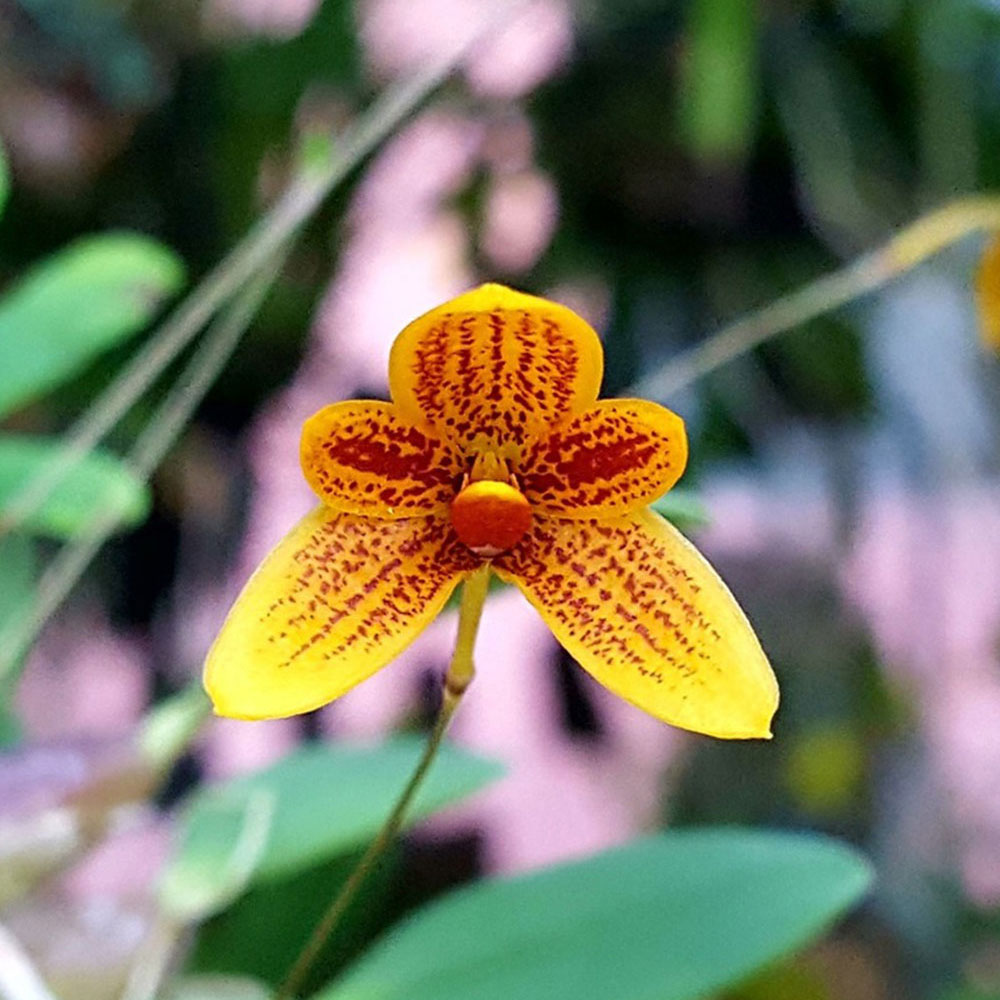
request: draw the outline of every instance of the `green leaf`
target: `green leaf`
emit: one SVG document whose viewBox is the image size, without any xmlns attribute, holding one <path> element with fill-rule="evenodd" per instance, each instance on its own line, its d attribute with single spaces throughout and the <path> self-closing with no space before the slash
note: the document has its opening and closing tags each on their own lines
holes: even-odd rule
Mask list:
<svg viewBox="0 0 1000 1000">
<path fill-rule="evenodd" d="M 274 797 L 274 817 L 267 843 L 253 876 L 254 883 L 277 879 L 362 845 L 376 833 L 403 788 L 423 748 L 421 737 L 398 737 L 377 747 L 322 745 L 302 748 L 263 771 L 199 793 L 193 802 L 186 822 L 197 825 L 203 811 L 244 802 L 261 792 Z M 410 814 L 413 819 L 425 816 L 472 794 L 503 773 L 498 764 L 443 746 Z"/>
<path fill-rule="evenodd" d="M 1 635 L 14 616 L 23 613 L 31 601 L 37 574 L 37 561 L 34 543 L 24 535 L 9 533 L 0 537 L 0 628 Z M 19 674 L 21 664 L 15 664 L 16 668 L 10 676 L 0 678 L 0 749 L 14 745 L 19 739 L 20 727 L 11 704 L 15 680 Z"/>
<path fill-rule="evenodd" d="M 2 215 L 9 194 L 10 186 L 9 170 L 2 144 L 0 144 L 0 215 Z"/>
<path fill-rule="evenodd" d="M 282 878 L 255 885 L 223 911 L 198 926 L 194 946 L 188 958 L 187 972 L 249 975 L 276 986 L 281 982 L 328 907 L 361 858 L 360 848 Z M 401 848 L 397 843 L 384 855 L 341 918 L 337 931 L 321 950 L 312 974 L 300 995 L 307 996 L 330 980 L 333 970 L 344 970 L 398 915 L 400 888 Z"/>
<path fill-rule="evenodd" d="M 500 1000 L 693 1000 L 735 983 L 816 936 L 863 895 L 872 880 L 868 862 L 848 847 L 820 837 L 728 829 L 672 832 L 582 861 L 518 878 L 476 884 L 419 911 L 360 960 L 341 980 L 319 994 L 317 1000 Z"/>
<path fill-rule="evenodd" d="M 263 789 L 256 789 L 248 797 L 226 801 L 220 798 L 208 803 L 191 815 L 182 828 L 182 838 L 178 850 L 167 866 L 159 886 L 159 901 L 164 912 L 179 923 L 191 923 L 203 920 L 222 909 L 241 894 L 249 883 L 262 858 L 272 824 L 275 802 L 274 795 Z"/>
<path fill-rule="evenodd" d="M 0 301 L 0 416 L 69 379 L 101 353 L 141 330 L 167 297 L 180 287 L 184 274 L 178 258 L 160 243 L 136 234 L 117 233 L 94 236 L 80 240 L 32 268 Z"/>
<path fill-rule="evenodd" d="M 72 468 L 52 491 L 48 498 L 26 517 L 23 528 L 32 533 L 57 539 L 70 538 L 87 526 L 98 513 L 113 510 L 118 511 L 121 527 L 133 526 L 144 520 L 149 510 L 150 498 L 148 488 L 111 454 L 95 450 Z M 30 480 L 43 473 L 46 466 L 56 460 L 60 446 L 57 439 L 14 435 L 0 435 L 0 511 L 15 498 Z"/>
</svg>

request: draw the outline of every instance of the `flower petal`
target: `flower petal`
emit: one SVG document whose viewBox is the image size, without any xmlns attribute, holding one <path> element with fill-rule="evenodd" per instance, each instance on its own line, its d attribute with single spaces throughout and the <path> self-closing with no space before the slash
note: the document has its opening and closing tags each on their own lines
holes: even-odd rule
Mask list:
<svg viewBox="0 0 1000 1000">
<path fill-rule="evenodd" d="M 768 738 L 779 693 L 774 675 L 748 621 L 723 582 L 695 548 L 669 524 L 649 509 L 623 517 L 589 521 L 537 517 L 532 533 L 516 548 L 493 564 L 500 577 L 517 585 L 541 614 L 562 645 L 603 685 L 633 704 L 673 725 L 722 738 Z"/>
<path fill-rule="evenodd" d="M 300 452 L 302 469 L 312 489 L 325 504 L 338 510 L 384 518 L 410 517 L 445 510 L 454 495 L 463 470 L 461 458 L 451 449 L 398 417 L 392 404 L 374 401 L 348 401 L 327 406 L 308 419 L 303 427 Z"/>
<path fill-rule="evenodd" d="M 456 585 L 477 563 L 456 540 L 444 516 L 385 521 L 336 512 L 321 506 L 305 517 L 271 553 L 252 576 L 231 611 L 205 662 L 204 683 L 218 714 L 247 719 L 282 717 L 310 711 L 336 698 L 392 660 L 436 617 Z"/>
<path fill-rule="evenodd" d="M 448 302 L 420 317 L 401 331 L 391 350 L 389 374 L 391 394 L 403 417 L 429 428 L 467 452 L 495 449 L 503 458 L 516 458 L 524 442 L 541 435 L 564 416 L 584 410 L 596 400 L 603 369 L 603 352 L 597 335 L 585 321 L 564 306 L 489 283 Z"/>
<path fill-rule="evenodd" d="M 687 461 L 687 440 L 682 418 L 656 403 L 635 399 L 610 399 L 601 401 L 554 429 L 547 437 L 528 445 L 520 464 L 522 490 L 534 509 L 571 518 L 592 518 L 626 513 L 644 507 L 667 491 L 680 477 Z"/>
<path fill-rule="evenodd" d="M 1000 351 L 1000 237 L 993 236 L 987 244 L 982 254 L 976 274 L 975 288 L 981 338 L 984 346 L 995 351 Z"/>
</svg>

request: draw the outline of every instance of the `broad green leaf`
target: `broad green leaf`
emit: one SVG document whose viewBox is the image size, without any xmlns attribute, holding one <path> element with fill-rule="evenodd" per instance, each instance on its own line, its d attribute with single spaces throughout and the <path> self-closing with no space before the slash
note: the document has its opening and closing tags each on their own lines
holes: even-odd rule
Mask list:
<svg viewBox="0 0 1000 1000">
<path fill-rule="evenodd" d="M 246 893 L 198 927 L 186 971 L 251 976 L 276 986 L 282 981 L 327 908 L 358 863 L 362 852 L 361 848 L 301 870 L 288 877 L 251 886 Z M 397 843 L 384 855 L 344 913 L 337 932 L 322 949 L 315 968 L 301 994 L 306 997 L 331 979 L 332 969 L 343 969 L 399 915 L 400 896 L 409 897 L 411 886 L 401 891 L 401 847 Z"/>
<path fill-rule="evenodd" d="M 341 980 L 319 994 L 318 1000 L 510 1000 L 693 1000 L 734 984 L 815 937 L 864 894 L 872 879 L 867 861 L 847 847 L 821 837 L 731 829 L 672 832 L 585 860 L 518 878 L 475 884 L 419 911 L 362 958 Z"/>
<path fill-rule="evenodd" d="M 72 468 L 52 491 L 48 498 L 25 518 L 24 529 L 32 533 L 58 539 L 70 538 L 87 526 L 97 514 L 113 510 L 118 512 L 120 524 L 125 527 L 140 523 L 147 515 L 150 503 L 148 488 L 114 457 L 106 452 L 96 451 L 88 455 Z M 34 477 L 43 474 L 45 467 L 56 460 L 60 446 L 57 439 L 0 434 L 0 512 Z"/>
<path fill-rule="evenodd" d="M 253 882 L 277 879 L 360 846 L 376 833 L 410 776 L 424 745 L 421 738 L 399 737 L 378 746 L 317 745 L 300 749 L 264 771 L 198 793 L 187 816 L 187 824 L 199 824 L 204 810 L 218 809 L 221 804 L 239 804 L 262 792 L 274 798 L 274 816 L 269 837 L 253 876 Z M 447 746 L 442 748 L 410 814 L 414 818 L 422 817 L 466 797 L 498 777 L 502 771 L 498 765 Z"/>
<path fill-rule="evenodd" d="M 2 144 L 0 144 L 0 216 L 3 213 L 9 193 L 10 184 L 9 171 L 7 164 L 6 158 Z"/>
<path fill-rule="evenodd" d="M 183 280 L 183 269 L 177 257 L 163 245 L 138 234 L 114 233 L 83 238 L 30 269 L 0 300 L 0 416 L 67 380 L 101 353 L 141 330 L 167 297 L 177 291 Z"/>
<path fill-rule="evenodd" d="M 275 796 L 261 787 L 246 796 L 226 801 L 221 797 L 197 810 L 182 827 L 182 837 L 176 853 L 167 866 L 160 883 L 158 895 L 161 907 L 173 920 L 182 923 L 198 922 L 219 911 L 243 892 L 261 861 L 273 821 Z"/>
</svg>

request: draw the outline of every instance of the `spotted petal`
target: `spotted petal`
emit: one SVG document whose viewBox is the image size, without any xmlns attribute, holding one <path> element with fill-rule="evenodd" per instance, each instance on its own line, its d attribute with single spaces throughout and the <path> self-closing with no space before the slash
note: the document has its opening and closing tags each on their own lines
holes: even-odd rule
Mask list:
<svg viewBox="0 0 1000 1000">
<path fill-rule="evenodd" d="M 692 545 L 661 517 L 649 510 L 608 520 L 571 520 L 539 517 L 526 541 L 494 563 L 499 576 L 517 585 L 541 614 L 562 645 L 603 685 L 628 701 L 672 725 L 723 738 L 767 738 L 779 695 L 775 678 L 748 621 L 719 577 Z"/>
<path fill-rule="evenodd" d="M 528 445 L 519 467 L 523 492 L 536 510 L 576 518 L 592 518 L 626 513 L 644 507 L 671 488 L 683 472 L 687 457 L 686 435 L 682 418 L 658 404 L 638 399 L 605 399 L 555 428 L 549 435 Z"/>
<path fill-rule="evenodd" d="M 275 548 L 251 578 L 230 613 L 206 660 L 204 683 L 218 714 L 247 719 L 283 717 L 312 710 L 343 694 L 396 657 L 438 615 L 457 583 L 473 568 L 472 558 L 454 537 L 444 516 L 381 521 L 319 507 L 306 517 Z"/>
<path fill-rule="evenodd" d="M 461 457 L 437 438 L 400 419 L 391 404 L 377 401 L 347 401 L 326 406 L 304 423 L 299 459 L 306 479 L 323 503 L 338 510 L 385 518 L 409 517 L 446 510 L 462 473 Z"/>
<path fill-rule="evenodd" d="M 391 352 L 389 378 L 392 397 L 404 418 L 429 428 L 467 453 L 493 449 L 505 458 L 516 458 L 525 442 L 540 435 L 565 416 L 582 411 L 596 400 L 603 369 L 603 351 L 594 329 L 566 307 L 490 283 L 446 303 L 414 321 L 397 337 Z"/>
</svg>

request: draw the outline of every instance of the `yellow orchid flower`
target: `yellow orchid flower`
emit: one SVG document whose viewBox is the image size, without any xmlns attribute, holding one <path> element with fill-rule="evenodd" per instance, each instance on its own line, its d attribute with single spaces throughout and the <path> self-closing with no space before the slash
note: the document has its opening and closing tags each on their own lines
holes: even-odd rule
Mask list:
<svg viewBox="0 0 1000 1000">
<path fill-rule="evenodd" d="M 779 694 L 775 678 L 746 617 L 713 569 L 679 532 L 647 506 L 678 481 L 687 460 L 684 421 L 656 403 L 633 399 L 597 400 L 603 365 L 603 350 L 594 329 L 565 306 L 489 283 L 438 307 L 406 326 L 393 345 L 388 371 L 392 402 L 348 401 L 327 406 L 304 423 L 301 468 L 322 503 L 282 540 L 248 581 L 207 657 L 204 681 L 218 714 L 247 719 L 282 717 L 312 710 L 338 697 L 395 658 L 439 614 L 457 584 L 485 566 L 522 591 L 570 654 L 606 688 L 672 725 L 724 738 L 768 737 Z"/>
</svg>

